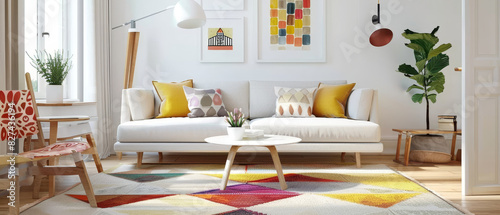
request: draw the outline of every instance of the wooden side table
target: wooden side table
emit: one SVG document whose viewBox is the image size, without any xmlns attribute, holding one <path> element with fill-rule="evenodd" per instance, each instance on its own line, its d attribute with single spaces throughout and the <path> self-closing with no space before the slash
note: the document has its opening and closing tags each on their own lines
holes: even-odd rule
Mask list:
<svg viewBox="0 0 500 215">
<path fill-rule="evenodd" d="M 457 135 L 461 135 L 461 130 L 453 131 L 430 130 L 410 129 L 392 129 L 393 131 L 398 132 L 398 137 L 396 153 L 395 157 L 394 162 L 402 164 L 404 164 L 406 167 L 409 163 L 409 158 L 411 143 L 412 136 L 416 134 L 453 134 L 451 149 L 451 160 L 454 160 L 454 154 L 456 142 L 456 139 Z M 399 160 L 399 156 L 400 152 L 402 136 L 404 133 L 406 137 L 405 148 L 404 158 L 404 162 Z"/>
</svg>

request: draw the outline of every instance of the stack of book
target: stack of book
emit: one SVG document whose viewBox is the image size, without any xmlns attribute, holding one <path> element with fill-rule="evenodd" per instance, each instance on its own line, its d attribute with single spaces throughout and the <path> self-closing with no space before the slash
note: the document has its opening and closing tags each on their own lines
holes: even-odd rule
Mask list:
<svg viewBox="0 0 500 215">
<path fill-rule="evenodd" d="M 455 115 L 438 115 L 438 129 L 442 131 L 457 131 L 457 122 L 456 120 L 457 116 Z"/>
</svg>

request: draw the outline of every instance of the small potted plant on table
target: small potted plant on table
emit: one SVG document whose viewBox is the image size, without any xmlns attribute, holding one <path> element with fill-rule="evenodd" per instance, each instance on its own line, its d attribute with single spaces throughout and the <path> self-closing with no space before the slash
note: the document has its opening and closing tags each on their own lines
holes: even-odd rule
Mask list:
<svg viewBox="0 0 500 215">
<path fill-rule="evenodd" d="M 244 114 L 243 114 L 241 109 L 235 108 L 233 112 L 228 112 L 228 116 L 225 117 L 226 122 L 230 125 L 227 128 L 228 136 L 233 140 L 242 140 L 245 132 L 245 128 L 243 126 L 246 120 L 244 117 Z"/>
<path fill-rule="evenodd" d="M 29 54 L 28 56 L 31 60 L 31 64 L 42 76 L 48 84 L 46 90 L 46 99 L 47 103 L 63 103 L 63 88 L 62 84 L 69 72 L 72 66 L 70 59 L 71 57 L 64 56 L 63 51 L 55 51 L 54 54 L 49 54 L 45 51 L 39 53 L 38 50 L 32 58 Z"/>
</svg>

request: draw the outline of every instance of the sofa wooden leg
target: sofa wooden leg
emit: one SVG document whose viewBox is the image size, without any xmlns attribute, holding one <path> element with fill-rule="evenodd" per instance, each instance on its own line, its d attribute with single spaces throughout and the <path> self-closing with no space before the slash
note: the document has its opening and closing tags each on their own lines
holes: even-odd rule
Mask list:
<svg viewBox="0 0 500 215">
<path fill-rule="evenodd" d="M 357 168 L 361 168 L 361 164 L 360 153 L 358 152 L 355 153 L 356 160 L 356 164 Z"/>
<path fill-rule="evenodd" d="M 143 152 L 137 152 L 137 167 L 140 168 L 142 164 L 143 154 Z"/>
<path fill-rule="evenodd" d="M 341 155 L 341 162 L 345 162 L 345 158 L 346 152 L 342 152 Z"/>
<path fill-rule="evenodd" d="M 163 153 L 162 152 L 158 152 L 159 160 L 160 164 L 162 162 L 163 158 Z"/>
<path fill-rule="evenodd" d="M 119 160 L 123 159 L 122 158 L 122 152 L 116 152 L 116 154 Z"/>
</svg>

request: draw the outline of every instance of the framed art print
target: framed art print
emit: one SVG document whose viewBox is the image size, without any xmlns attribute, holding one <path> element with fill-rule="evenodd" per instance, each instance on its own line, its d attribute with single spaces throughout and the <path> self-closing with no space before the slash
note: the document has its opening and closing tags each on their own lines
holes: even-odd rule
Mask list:
<svg viewBox="0 0 500 215">
<path fill-rule="evenodd" d="M 207 18 L 207 22 L 201 29 L 201 62 L 244 62 L 244 45 L 245 41 L 244 32 L 244 18 Z"/>
<path fill-rule="evenodd" d="M 244 6 L 245 0 L 201 0 L 201 4 L 203 9 L 206 11 L 239 11 L 244 10 Z"/>
<path fill-rule="evenodd" d="M 257 62 L 326 62 L 326 29 L 325 0 L 257 0 L 257 15 L 257 31 L 258 51 Z"/>
</svg>

